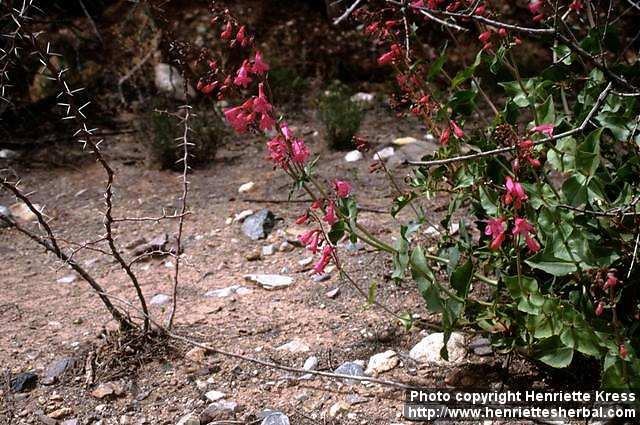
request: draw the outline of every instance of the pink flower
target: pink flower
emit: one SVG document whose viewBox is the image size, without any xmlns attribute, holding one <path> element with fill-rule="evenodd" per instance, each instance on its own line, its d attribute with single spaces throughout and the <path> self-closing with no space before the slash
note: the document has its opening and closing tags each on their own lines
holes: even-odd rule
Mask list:
<svg viewBox="0 0 640 425">
<path fill-rule="evenodd" d="M 311 251 L 314 253 L 317 253 L 318 247 L 320 240 L 320 235 L 321 233 L 319 229 L 314 229 L 302 234 L 298 236 L 298 240 Z"/>
<path fill-rule="evenodd" d="M 535 228 L 524 218 L 517 218 L 516 217 L 514 227 L 511 233 L 515 236 L 524 236 L 526 244 L 528 248 L 532 253 L 537 253 L 540 249 L 540 244 L 531 236 L 535 234 Z"/>
<path fill-rule="evenodd" d="M 522 202 L 528 199 L 523 187 L 519 182 L 515 181 L 509 176 L 507 176 L 505 185 L 506 189 L 506 193 L 503 197 L 503 200 L 506 205 L 513 203 L 516 209 L 520 209 L 522 205 Z"/>
<path fill-rule="evenodd" d="M 274 128 L 276 123 L 274 119 L 268 114 L 262 114 L 260 122 L 260 129 L 264 131 L 270 130 Z"/>
<path fill-rule="evenodd" d="M 306 212 L 300 216 L 295 220 L 295 224 L 301 225 L 307 223 L 309 216 L 308 212 Z"/>
<path fill-rule="evenodd" d="M 596 307 L 595 311 L 595 315 L 598 316 L 602 316 L 604 313 L 604 302 L 600 301 Z"/>
<path fill-rule="evenodd" d="M 246 87 L 253 81 L 249 76 L 250 66 L 246 60 L 238 70 L 236 76 L 234 80 L 234 84 L 238 86 Z"/>
<path fill-rule="evenodd" d="M 396 43 L 392 45 L 390 51 L 385 53 L 378 58 L 378 65 L 386 65 L 393 62 L 399 58 L 402 54 L 402 49 L 400 45 Z"/>
<path fill-rule="evenodd" d="M 551 123 L 549 124 L 543 124 L 536 126 L 531 129 L 531 132 L 535 132 L 543 134 L 549 137 L 552 137 L 553 135 L 555 125 Z"/>
<path fill-rule="evenodd" d="M 505 233 L 506 229 L 505 224 L 505 219 L 502 217 L 488 220 L 487 224 L 484 231 L 485 235 L 492 236 L 492 240 L 490 244 L 490 250 L 499 250 L 505 238 Z"/>
<path fill-rule="evenodd" d="M 626 359 L 628 355 L 628 351 L 625 345 L 624 344 L 620 344 L 619 349 L 619 354 L 622 359 Z"/>
<path fill-rule="evenodd" d="M 581 10 L 583 7 L 582 2 L 579 0 L 575 0 L 570 4 L 569 8 L 577 12 Z"/>
<path fill-rule="evenodd" d="M 280 129 L 286 140 L 290 140 L 293 136 L 292 132 L 291 131 L 286 122 L 284 122 L 280 125 Z"/>
<path fill-rule="evenodd" d="M 259 87 L 259 93 L 258 97 L 254 99 L 253 105 L 254 111 L 263 114 L 270 113 L 273 108 L 267 99 L 264 92 L 264 84 L 260 82 Z"/>
<path fill-rule="evenodd" d="M 352 188 L 350 184 L 348 182 L 339 180 L 335 180 L 334 185 L 337 195 L 340 198 L 345 198 L 349 196 L 351 192 Z"/>
<path fill-rule="evenodd" d="M 263 74 L 269 71 L 269 66 L 263 59 L 262 55 L 258 50 L 255 54 L 253 68 L 252 66 L 252 71 L 256 74 Z"/>
<path fill-rule="evenodd" d="M 291 146 L 292 150 L 292 158 L 294 162 L 301 165 L 305 163 L 310 156 L 310 152 L 303 140 L 297 139 L 292 142 Z"/>
<path fill-rule="evenodd" d="M 450 125 L 453 130 L 454 134 L 456 138 L 460 139 L 464 138 L 465 135 L 463 131 L 454 120 L 450 120 Z"/>
<path fill-rule="evenodd" d="M 247 129 L 249 122 L 249 116 L 244 110 L 243 106 L 236 106 L 236 107 L 224 109 L 224 116 L 237 133 L 244 133 Z"/>
<path fill-rule="evenodd" d="M 607 275 L 607 279 L 603 288 L 605 290 L 609 288 L 614 288 L 618 285 L 619 281 L 613 272 L 608 272 Z"/>
<path fill-rule="evenodd" d="M 477 38 L 484 44 L 486 44 L 489 40 L 491 38 L 492 32 L 488 30 L 483 32 Z"/>
<path fill-rule="evenodd" d="M 531 13 L 535 15 L 538 14 L 543 4 L 541 0 L 533 0 L 533 1 L 529 3 L 528 7 Z"/>
<path fill-rule="evenodd" d="M 247 42 L 247 38 L 245 33 L 246 29 L 245 26 L 241 26 L 236 35 L 236 41 L 244 47 Z"/>
<path fill-rule="evenodd" d="M 475 10 L 474 14 L 479 16 L 483 16 L 484 15 L 486 10 L 486 6 L 483 4 L 481 5 L 479 5 Z"/>
<path fill-rule="evenodd" d="M 279 137 L 277 137 L 267 142 L 267 148 L 269 153 L 269 157 L 273 162 L 282 167 L 286 167 L 287 156 L 287 146 L 285 142 Z"/>
<path fill-rule="evenodd" d="M 323 219 L 326 222 L 331 226 L 337 222 L 338 220 L 335 210 L 335 205 L 333 201 L 329 201 L 328 206 L 327 204 L 325 215 Z"/>
<path fill-rule="evenodd" d="M 324 272 L 324 270 L 331 260 L 334 249 L 331 245 L 325 245 L 322 252 L 322 255 L 319 261 L 315 264 L 313 268 L 316 273 L 320 274 Z"/>
<path fill-rule="evenodd" d="M 230 21 L 227 21 L 225 29 L 221 34 L 221 39 L 226 40 L 230 40 L 232 36 L 232 25 Z"/>
<path fill-rule="evenodd" d="M 423 8 L 425 7 L 424 0 L 415 0 L 411 3 L 410 7 L 417 8 Z"/>
<path fill-rule="evenodd" d="M 499 36 L 505 38 L 508 34 L 507 30 L 504 28 L 500 28 L 498 31 Z"/>
<path fill-rule="evenodd" d="M 451 132 L 450 128 L 448 127 L 444 129 L 440 136 L 440 143 L 442 146 L 446 146 L 448 143 L 450 138 Z"/>
</svg>

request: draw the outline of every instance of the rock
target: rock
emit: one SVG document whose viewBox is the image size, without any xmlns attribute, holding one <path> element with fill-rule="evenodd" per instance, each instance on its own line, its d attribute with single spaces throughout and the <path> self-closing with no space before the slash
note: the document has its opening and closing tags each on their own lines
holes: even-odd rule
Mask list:
<svg viewBox="0 0 640 425">
<path fill-rule="evenodd" d="M 11 216 L 17 219 L 25 221 L 33 221 L 37 220 L 37 215 L 25 204 L 21 202 L 13 204 L 9 207 Z M 43 209 L 40 205 L 34 204 L 33 203 L 33 207 L 42 213 Z"/>
<path fill-rule="evenodd" d="M 291 341 L 276 348 L 277 351 L 285 350 L 291 353 L 302 353 L 310 351 L 310 347 L 302 340 L 296 338 Z"/>
<path fill-rule="evenodd" d="M 45 376 L 42 382 L 45 385 L 50 385 L 56 382 L 70 369 L 74 367 L 76 363 L 76 359 L 71 357 L 65 357 L 56 361 L 52 364 L 49 367 L 45 372 Z"/>
<path fill-rule="evenodd" d="M 343 375 L 356 376 L 361 377 L 359 376 L 364 376 L 364 370 L 363 366 L 357 363 L 353 362 L 345 362 L 333 371 L 334 373 Z M 354 380 L 346 379 L 345 378 L 345 382 L 350 384 L 355 382 Z"/>
<path fill-rule="evenodd" d="M 234 294 L 241 295 L 246 295 L 254 292 L 250 289 L 239 285 L 233 285 L 225 288 L 211 290 L 205 293 L 205 297 L 210 297 L 225 298 L 230 296 Z"/>
<path fill-rule="evenodd" d="M 276 250 L 274 245 L 272 244 L 270 244 L 262 247 L 261 254 L 263 257 L 270 256 L 274 254 L 275 254 Z"/>
<path fill-rule="evenodd" d="M 440 355 L 440 351 L 444 345 L 444 333 L 433 333 L 424 338 L 410 350 L 409 355 L 411 358 L 421 363 L 433 363 L 441 365 L 448 365 L 462 362 L 466 354 L 465 339 L 463 335 L 454 331 L 451 335 L 447 345 L 449 361 L 442 359 Z"/>
<path fill-rule="evenodd" d="M 206 359 L 207 352 L 208 351 L 203 348 L 199 347 L 194 347 L 185 354 L 185 358 L 186 358 L 191 361 L 197 363 L 204 363 L 205 357 Z"/>
<path fill-rule="evenodd" d="M 80 422 L 77 420 L 79 419 L 71 419 L 63 421 L 60 425 L 80 425 Z"/>
<path fill-rule="evenodd" d="M 353 405 L 365 403 L 370 400 L 357 394 L 350 394 L 346 396 L 346 400 L 349 404 Z"/>
<path fill-rule="evenodd" d="M 394 368 L 398 365 L 399 361 L 398 357 L 395 351 L 389 350 L 382 353 L 376 354 L 370 358 L 367 368 L 365 371 L 365 375 L 375 376 L 379 375 L 379 374 L 390 370 Z"/>
<path fill-rule="evenodd" d="M 24 392 L 32 390 L 36 385 L 38 380 L 38 376 L 34 373 L 30 372 L 25 372 L 17 375 L 11 379 L 10 384 L 11 391 L 15 393 Z"/>
<path fill-rule="evenodd" d="M 217 390 L 213 390 L 206 393 L 205 396 L 207 399 L 213 402 L 217 401 L 225 397 L 227 395 Z"/>
<path fill-rule="evenodd" d="M 481 346 L 483 347 L 478 347 L 473 349 L 474 354 L 478 355 L 479 356 L 488 356 L 492 354 L 493 352 L 492 348 L 489 346 Z"/>
<path fill-rule="evenodd" d="M 171 94 L 175 99 L 184 101 L 186 98 L 184 91 L 184 81 L 179 71 L 170 65 L 165 63 L 159 63 L 154 66 L 155 82 L 155 86 L 159 91 Z M 189 86 L 187 91 L 190 97 L 195 96 L 195 90 Z"/>
<path fill-rule="evenodd" d="M 310 257 L 307 257 L 298 261 L 298 264 L 303 267 L 310 265 L 314 260 L 314 257 L 312 256 L 308 256 Z"/>
<path fill-rule="evenodd" d="M 57 283 L 62 284 L 68 284 L 73 283 L 76 279 L 77 281 L 77 275 L 73 274 L 71 274 L 57 279 Z"/>
<path fill-rule="evenodd" d="M 354 150 L 349 152 L 345 155 L 344 160 L 347 162 L 356 162 L 362 159 L 363 159 L 363 155 L 360 151 L 356 150 Z"/>
<path fill-rule="evenodd" d="M 371 93 L 362 92 L 358 92 L 351 96 L 350 100 L 355 103 L 356 103 L 362 107 L 366 107 L 370 106 L 374 103 L 375 99 L 375 94 Z"/>
<path fill-rule="evenodd" d="M 307 358 L 303 366 L 303 370 L 309 371 L 314 370 L 316 369 L 319 363 L 318 357 L 314 356 L 309 356 L 311 357 Z"/>
<path fill-rule="evenodd" d="M 486 346 L 490 346 L 490 340 L 486 338 L 482 337 L 476 337 L 470 342 L 468 347 L 473 350 L 477 348 Z"/>
<path fill-rule="evenodd" d="M 268 410 L 260 413 L 263 418 L 261 425 L 290 425 L 289 418 L 283 412 L 275 411 Z"/>
<path fill-rule="evenodd" d="M 247 209 L 249 210 L 244 210 L 239 213 L 235 214 L 234 219 L 233 217 L 233 222 L 242 222 L 248 217 L 254 214 L 253 210 Z"/>
<path fill-rule="evenodd" d="M 10 210 L 6 207 L 2 205 L 0 205 L 0 217 L 5 217 L 8 219 L 12 220 L 13 218 Z M 0 228 L 10 227 L 10 224 L 0 218 Z"/>
<path fill-rule="evenodd" d="M 293 284 L 294 280 L 292 277 L 282 275 L 268 274 L 248 274 L 243 277 L 248 281 L 256 283 L 265 289 L 270 290 L 284 288 L 289 286 Z"/>
<path fill-rule="evenodd" d="M 99 399 L 103 399 L 108 397 L 117 396 L 124 394 L 124 390 L 120 384 L 113 382 L 109 382 L 98 385 L 90 394 L 95 398 Z"/>
<path fill-rule="evenodd" d="M 204 410 L 200 416 L 200 424 L 205 425 L 211 423 L 211 422 L 226 421 L 233 419 L 237 410 L 238 410 L 238 406 L 236 402 L 228 401 L 218 401 L 211 404 Z"/>
<path fill-rule="evenodd" d="M 331 277 L 332 276 L 328 273 L 324 273 L 322 274 L 314 274 L 313 279 L 312 277 L 313 282 L 318 283 L 326 281 L 330 279 Z"/>
<path fill-rule="evenodd" d="M 254 250 L 245 254 L 245 259 L 248 261 L 257 261 L 261 259 L 261 250 L 257 249 Z"/>
<path fill-rule="evenodd" d="M 325 293 L 325 295 L 329 298 L 334 299 L 339 295 L 340 291 L 340 287 L 337 287 Z"/>
<path fill-rule="evenodd" d="M 342 413 L 348 411 L 350 406 L 346 403 L 341 401 L 335 403 L 330 407 L 329 412 L 329 416 L 333 418 L 334 418 L 338 416 Z"/>
<path fill-rule="evenodd" d="M 439 147 L 437 143 L 433 142 L 429 142 L 413 139 L 413 140 L 398 147 L 394 156 L 386 163 L 389 168 L 396 168 L 403 164 L 406 161 L 421 161 L 426 155 L 431 155 L 437 151 Z M 406 139 L 412 139 L 411 137 Z"/>
<path fill-rule="evenodd" d="M 242 194 L 242 193 L 246 193 L 251 191 L 255 187 L 255 183 L 252 181 L 251 181 L 241 185 L 238 189 L 238 192 Z"/>
<path fill-rule="evenodd" d="M 151 298 L 150 303 L 150 304 L 155 305 L 163 305 L 168 303 L 171 301 L 171 297 L 165 294 L 156 294 Z"/>
<path fill-rule="evenodd" d="M 19 156 L 18 152 L 8 149 L 1 149 L 0 152 L 0 159 L 14 159 L 18 157 Z"/>
<path fill-rule="evenodd" d="M 241 286 L 237 288 L 235 292 L 236 294 L 241 296 L 251 294 L 253 291 L 251 289 Z"/>
<path fill-rule="evenodd" d="M 72 409 L 67 407 L 63 407 L 55 410 L 48 414 L 49 417 L 53 419 L 61 419 L 73 413 Z"/>
<path fill-rule="evenodd" d="M 382 149 L 377 152 L 373 155 L 374 160 L 378 160 L 383 161 L 392 157 L 395 153 L 395 149 L 392 147 L 387 147 Z"/>
<path fill-rule="evenodd" d="M 437 236 L 441 234 L 441 232 L 438 228 L 433 226 L 429 226 L 426 230 L 425 228 L 424 234 L 428 236 Z"/>
<path fill-rule="evenodd" d="M 200 419 L 199 418 L 195 413 L 196 412 L 192 412 L 182 417 L 177 423 L 177 425 L 200 425 L 201 423 Z"/>
<path fill-rule="evenodd" d="M 288 241 L 284 241 L 279 245 L 278 250 L 278 251 L 283 252 L 289 252 L 293 251 L 295 247 L 290 243 Z"/>
<path fill-rule="evenodd" d="M 392 144 L 396 146 L 405 146 L 414 143 L 420 143 L 420 140 L 417 139 L 412 137 L 401 137 L 403 138 L 398 138 L 392 141 Z"/>
<path fill-rule="evenodd" d="M 242 226 L 242 230 L 246 236 L 253 240 L 265 239 L 272 230 L 275 224 L 275 217 L 273 213 L 267 209 L 263 209 L 246 218 Z"/>
</svg>

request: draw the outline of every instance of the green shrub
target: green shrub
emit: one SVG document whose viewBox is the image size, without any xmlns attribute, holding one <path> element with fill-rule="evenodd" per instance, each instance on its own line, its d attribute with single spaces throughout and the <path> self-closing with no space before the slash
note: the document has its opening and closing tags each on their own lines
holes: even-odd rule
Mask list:
<svg viewBox="0 0 640 425">
<path fill-rule="evenodd" d="M 155 100 L 152 105 L 145 113 L 140 125 L 141 135 L 141 141 L 144 145 L 147 154 L 146 158 L 147 166 L 151 168 L 181 170 L 183 165 L 180 161 L 183 156 L 183 149 L 180 141 L 175 139 L 183 136 L 184 128 L 177 118 L 164 112 L 169 102 L 165 100 Z M 192 130 L 189 137 L 189 142 L 194 144 L 189 146 L 189 166 L 194 167 L 201 167 L 213 160 L 224 136 L 224 129 L 223 124 L 217 113 L 204 113 L 204 111 L 195 111 L 190 120 L 190 126 Z"/>
<path fill-rule="evenodd" d="M 350 149 L 354 146 L 352 140 L 360 128 L 363 114 L 360 108 L 356 103 L 351 101 L 350 97 L 343 86 L 339 85 L 332 85 L 321 98 L 319 104 L 319 108 L 320 118 L 325 127 L 326 136 L 331 148 L 336 149 Z"/>
<path fill-rule="evenodd" d="M 273 101 L 277 104 L 281 105 L 301 100 L 303 94 L 306 93 L 309 88 L 308 80 L 300 75 L 294 68 L 286 67 L 274 67 L 269 73 L 269 82 Z"/>
</svg>

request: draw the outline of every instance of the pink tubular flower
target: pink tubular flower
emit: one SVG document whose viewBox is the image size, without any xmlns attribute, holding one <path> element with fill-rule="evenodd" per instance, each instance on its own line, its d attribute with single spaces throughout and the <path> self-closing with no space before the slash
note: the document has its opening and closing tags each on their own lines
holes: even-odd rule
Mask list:
<svg viewBox="0 0 640 425">
<path fill-rule="evenodd" d="M 323 219 L 326 222 L 331 226 L 337 222 L 338 220 L 335 209 L 335 204 L 333 201 L 329 201 L 327 206 L 326 209 L 325 215 Z"/>
<path fill-rule="evenodd" d="M 456 138 L 460 139 L 464 138 L 465 135 L 463 131 L 459 126 L 454 120 L 450 120 L 450 125 L 453 131 Z"/>
<path fill-rule="evenodd" d="M 247 87 L 252 81 L 251 77 L 249 76 L 250 66 L 246 60 L 238 70 L 236 76 L 234 80 L 234 84 L 238 86 Z"/>
<path fill-rule="evenodd" d="M 492 240 L 490 244 L 490 250 L 499 250 L 505 238 L 505 233 L 506 229 L 505 224 L 505 220 L 503 217 L 499 217 L 488 220 L 484 232 L 488 236 L 492 236 Z"/>
<path fill-rule="evenodd" d="M 624 344 L 620 344 L 619 349 L 619 354 L 622 359 L 626 359 L 628 355 L 628 351 L 625 345 Z"/>
<path fill-rule="evenodd" d="M 440 136 L 440 143 L 442 146 L 446 146 L 448 143 L 450 138 L 451 132 L 450 128 L 448 127 L 444 129 Z"/>
<path fill-rule="evenodd" d="M 319 229 L 314 229 L 302 234 L 298 236 L 298 240 L 312 252 L 315 254 L 318 250 L 318 246 L 320 241 L 320 237 L 321 233 Z"/>
<path fill-rule="evenodd" d="M 595 315 L 598 316 L 602 316 L 604 313 L 604 302 L 600 301 L 596 307 L 595 311 Z"/>
<path fill-rule="evenodd" d="M 536 126 L 531 129 L 531 132 L 540 133 L 552 138 L 553 134 L 555 125 L 551 123 L 547 124 L 543 124 Z"/>
<path fill-rule="evenodd" d="M 249 117 L 244 110 L 243 106 L 235 106 L 237 107 L 228 108 L 224 110 L 225 117 L 230 124 L 234 129 L 237 133 L 243 133 L 247 130 Z"/>
<path fill-rule="evenodd" d="M 322 199 L 316 199 L 313 203 L 312 201 L 311 207 L 310 205 L 311 210 L 317 210 L 323 206 L 324 200 Z"/>
<path fill-rule="evenodd" d="M 309 150 L 302 139 L 297 139 L 292 142 L 291 146 L 292 150 L 292 158 L 294 162 L 300 165 L 304 164 L 310 156 Z"/>
<path fill-rule="evenodd" d="M 519 182 L 515 181 L 509 176 L 507 176 L 505 185 L 506 189 L 506 193 L 503 197 L 503 200 L 506 205 L 513 203 L 516 209 L 520 209 L 522 205 L 522 202 L 528 199 L 523 187 Z"/>
<path fill-rule="evenodd" d="M 575 11 L 578 12 L 583 8 L 582 2 L 579 0 L 575 0 L 570 4 L 569 8 Z"/>
<path fill-rule="evenodd" d="M 323 274 L 324 270 L 331 260 L 334 249 L 331 245 L 325 245 L 322 251 L 322 255 L 319 261 L 314 265 L 313 270 L 318 274 Z"/>
<path fill-rule="evenodd" d="M 287 157 L 287 147 L 285 142 L 280 137 L 276 137 L 267 142 L 267 148 L 269 153 L 269 157 L 273 162 L 282 167 L 286 167 Z"/>
<path fill-rule="evenodd" d="M 528 7 L 531 13 L 535 15 L 539 14 L 540 10 L 541 9 L 543 4 L 541 0 L 533 0 L 533 1 L 529 3 Z"/>
<path fill-rule="evenodd" d="M 295 220 L 295 224 L 300 225 L 307 223 L 309 216 L 308 212 L 306 212 L 300 216 Z"/>
<path fill-rule="evenodd" d="M 232 36 L 232 23 L 229 21 L 227 21 L 225 28 L 225 29 L 221 34 L 221 39 L 226 40 L 230 40 Z"/>
<path fill-rule="evenodd" d="M 236 41 L 243 46 L 246 44 L 247 40 L 246 34 L 245 32 L 246 30 L 245 26 L 241 26 L 236 35 Z"/>
<path fill-rule="evenodd" d="M 537 253 L 540 249 L 540 244 L 531 236 L 535 234 L 535 228 L 524 218 L 516 218 L 514 226 L 512 232 L 514 236 L 524 236 L 526 244 L 528 248 L 532 253 Z"/>
<path fill-rule="evenodd" d="M 254 63 L 252 69 L 253 73 L 258 74 L 263 74 L 269 71 L 269 66 L 263 59 L 261 52 L 257 51 L 255 54 L 254 59 Z"/>
<path fill-rule="evenodd" d="M 288 126 L 289 125 L 285 122 L 284 122 L 280 125 L 280 129 L 286 140 L 290 140 L 293 136 L 293 134 Z"/>
<path fill-rule="evenodd" d="M 259 95 L 255 99 L 253 103 L 254 112 L 255 111 L 262 114 L 266 114 L 270 112 L 273 108 L 266 97 L 264 91 L 264 84 L 260 82 L 259 87 Z"/>
<path fill-rule="evenodd" d="M 478 36 L 478 38 L 483 44 L 485 44 L 490 40 L 492 33 L 492 32 L 488 30 L 483 32 Z"/>
<path fill-rule="evenodd" d="M 397 43 L 392 45 L 390 51 L 385 53 L 378 58 L 378 65 L 386 65 L 391 63 L 398 59 L 402 54 L 402 47 Z"/>
<path fill-rule="evenodd" d="M 338 197 L 341 198 L 345 198 L 349 196 L 351 192 L 351 186 L 348 182 L 340 180 L 336 180 L 334 183 L 334 187 Z"/>
<path fill-rule="evenodd" d="M 613 272 L 608 272 L 607 275 L 607 279 L 603 287 L 604 291 L 605 290 L 609 288 L 614 288 L 618 285 L 619 281 Z"/>
<path fill-rule="evenodd" d="M 268 114 L 262 114 L 259 126 L 261 130 L 265 131 L 270 130 L 274 128 L 276 123 L 274 119 Z"/>
</svg>

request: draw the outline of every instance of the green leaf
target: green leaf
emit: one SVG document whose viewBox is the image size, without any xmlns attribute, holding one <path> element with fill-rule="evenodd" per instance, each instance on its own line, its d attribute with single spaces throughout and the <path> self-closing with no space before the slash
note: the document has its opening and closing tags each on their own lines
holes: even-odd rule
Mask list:
<svg viewBox="0 0 640 425">
<path fill-rule="evenodd" d="M 432 64 L 427 74 L 427 80 L 430 81 L 435 77 L 438 75 L 440 75 L 442 70 L 443 66 L 447 59 L 447 56 L 444 52 L 440 55 L 438 57 Z"/>
<path fill-rule="evenodd" d="M 553 336 L 555 337 L 548 338 L 542 341 L 534 347 L 535 358 L 548 365 L 555 368 L 563 368 L 568 366 L 571 362 L 573 357 L 574 351 L 573 349 L 564 345 L 558 336 Z"/>
<path fill-rule="evenodd" d="M 584 141 L 577 146 L 576 152 L 575 163 L 576 169 L 586 176 L 590 177 L 594 176 L 600 163 L 600 140 L 602 129 L 597 129 L 588 135 Z"/>
<path fill-rule="evenodd" d="M 452 80 L 451 84 L 451 88 L 455 88 L 470 78 L 471 78 L 479 64 L 481 63 L 481 59 L 482 51 L 480 51 L 476 56 L 476 58 L 473 64 L 457 73 Z"/>
<path fill-rule="evenodd" d="M 465 263 L 457 267 L 456 268 L 451 275 L 450 279 L 451 281 L 451 286 L 455 289 L 457 294 L 462 298 L 466 298 L 470 287 L 471 279 L 473 275 L 473 264 L 469 258 Z"/>
<path fill-rule="evenodd" d="M 539 252 L 525 261 L 525 263 L 532 267 L 546 272 L 554 276 L 564 276 L 576 272 L 577 268 L 575 262 L 562 258 L 556 257 L 555 250 L 555 245 L 553 241 L 548 240 L 543 251 Z"/>
</svg>

